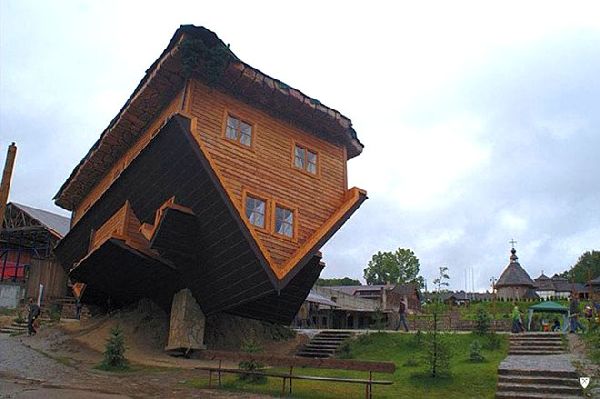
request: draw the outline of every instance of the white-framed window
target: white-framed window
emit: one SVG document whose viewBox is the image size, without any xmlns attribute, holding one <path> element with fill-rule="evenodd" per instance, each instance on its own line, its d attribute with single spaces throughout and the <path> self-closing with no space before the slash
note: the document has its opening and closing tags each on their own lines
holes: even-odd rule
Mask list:
<svg viewBox="0 0 600 399">
<path fill-rule="evenodd" d="M 294 166 L 299 169 L 303 170 L 311 174 L 317 175 L 317 168 L 318 156 L 317 152 L 311 150 L 305 147 L 295 144 L 294 149 Z"/>
<path fill-rule="evenodd" d="M 246 207 L 246 216 L 251 224 L 261 228 L 265 228 L 266 220 L 266 201 L 262 199 L 248 195 L 246 197 L 245 209 Z"/>
<path fill-rule="evenodd" d="M 244 146 L 251 147 L 252 143 L 252 139 L 253 129 L 252 125 L 235 117 L 231 115 L 227 115 L 227 122 L 225 134 L 226 138 L 239 143 Z"/>
<path fill-rule="evenodd" d="M 283 235 L 292 238 L 294 235 L 294 211 L 280 205 L 276 205 L 275 210 L 275 233 Z"/>
</svg>

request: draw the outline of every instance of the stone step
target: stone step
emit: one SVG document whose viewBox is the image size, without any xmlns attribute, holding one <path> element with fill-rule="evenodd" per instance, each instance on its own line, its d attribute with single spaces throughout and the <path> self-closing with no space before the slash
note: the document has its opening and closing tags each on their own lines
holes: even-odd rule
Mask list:
<svg viewBox="0 0 600 399">
<path fill-rule="evenodd" d="M 309 342 L 313 343 L 328 344 L 340 346 L 344 341 L 345 340 L 329 340 L 317 339 L 313 339 Z"/>
<path fill-rule="evenodd" d="M 562 342 L 562 338 L 532 338 L 516 337 L 512 337 L 508 340 L 511 342 Z"/>
<path fill-rule="evenodd" d="M 529 349 L 527 350 L 509 350 L 509 355 L 520 355 L 518 356 L 525 355 L 557 355 L 565 353 L 565 351 L 561 350 L 543 350 Z"/>
<path fill-rule="evenodd" d="M 300 350 L 302 351 L 307 352 L 320 353 L 324 353 L 333 354 L 337 351 L 336 350 L 334 347 L 333 349 L 329 348 L 317 348 L 305 346 L 305 347 Z"/>
<path fill-rule="evenodd" d="M 324 345 L 313 343 L 312 342 L 305 345 L 306 348 L 319 349 L 331 349 L 335 350 L 340 346 L 336 345 Z"/>
<path fill-rule="evenodd" d="M 537 392 L 507 391 L 496 391 L 496 399 L 580 399 L 584 396 L 580 395 L 566 395 L 561 393 L 553 394 L 555 393 Z"/>
<path fill-rule="evenodd" d="M 304 357 L 317 358 L 330 358 L 331 356 L 331 354 L 318 353 L 307 352 L 301 351 L 297 353 L 296 356 Z"/>
<path fill-rule="evenodd" d="M 567 385 L 560 384 L 556 385 L 536 384 L 508 383 L 498 383 L 497 388 L 498 391 L 511 391 L 543 393 L 558 394 L 579 395 L 583 394 L 581 388 L 576 387 Z"/>
<path fill-rule="evenodd" d="M 510 346 L 516 346 L 520 347 L 529 346 L 541 346 L 556 347 L 554 346 L 562 347 L 564 343 L 560 342 L 510 342 Z"/>
<path fill-rule="evenodd" d="M 554 370 L 541 370 L 505 368 L 498 368 L 498 375 L 509 376 L 533 376 L 552 377 L 570 379 L 576 379 L 578 382 L 579 378 L 578 373 L 574 371 Z"/>
<path fill-rule="evenodd" d="M 509 375 L 498 375 L 498 383 L 509 383 L 543 385 L 566 385 L 574 387 L 580 387 L 580 383 L 578 379 L 574 378 L 551 377 L 547 376 L 531 376 Z"/>
</svg>

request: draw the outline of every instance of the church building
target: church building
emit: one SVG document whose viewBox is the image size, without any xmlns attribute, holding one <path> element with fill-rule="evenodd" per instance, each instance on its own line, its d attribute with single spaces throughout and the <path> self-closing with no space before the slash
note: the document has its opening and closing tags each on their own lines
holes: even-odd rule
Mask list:
<svg viewBox="0 0 600 399">
<path fill-rule="evenodd" d="M 514 246 L 511 250 L 510 262 L 502 273 L 495 285 L 497 292 L 497 297 L 502 300 L 536 299 L 538 296 L 535 291 L 535 284 L 529 275 L 519 263 Z"/>
</svg>

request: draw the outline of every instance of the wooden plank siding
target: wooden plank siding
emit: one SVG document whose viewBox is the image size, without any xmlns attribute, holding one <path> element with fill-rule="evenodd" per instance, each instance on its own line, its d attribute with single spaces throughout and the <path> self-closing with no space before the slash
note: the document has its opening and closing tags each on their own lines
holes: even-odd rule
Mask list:
<svg viewBox="0 0 600 399">
<path fill-rule="evenodd" d="M 318 138 L 287 122 L 279 119 L 219 91 L 208 87 L 194 79 L 191 85 L 189 114 L 197 119 L 197 131 L 193 132 L 201 141 L 218 169 L 224 185 L 240 209 L 244 209 L 243 192 L 268 198 L 271 206 L 267 229 L 253 229 L 277 267 L 284 265 L 343 204 L 346 192 L 346 152 L 344 147 Z M 273 233 L 273 215 L 275 203 L 296 209 L 297 238 L 288 239 Z M 247 148 L 225 138 L 225 126 L 228 113 L 252 124 L 252 148 Z M 295 142 L 318 153 L 319 173 L 314 176 L 293 167 L 293 146 Z M 315 193 L 319 194 L 315 201 Z"/>
<path fill-rule="evenodd" d="M 68 277 L 65 271 L 61 265 L 56 259 L 52 258 L 41 259 L 33 258 L 30 262 L 30 266 L 29 277 L 26 284 L 26 293 L 27 297 L 36 298 L 39 294 L 39 285 L 43 283 L 44 287 L 43 299 L 45 300 L 64 297 L 67 292 L 67 281 Z"/>
<path fill-rule="evenodd" d="M 129 165 L 134 158 L 144 149 L 151 139 L 160 129 L 169 118 L 171 116 L 182 109 L 184 93 L 186 89 L 184 87 L 171 101 L 166 107 L 158 112 L 157 116 L 139 136 L 138 140 L 128 149 L 118 162 L 115 163 L 99 182 L 84 198 L 76 207 L 72 214 L 71 226 L 74 226 L 100 197 Z"/>
</svg>

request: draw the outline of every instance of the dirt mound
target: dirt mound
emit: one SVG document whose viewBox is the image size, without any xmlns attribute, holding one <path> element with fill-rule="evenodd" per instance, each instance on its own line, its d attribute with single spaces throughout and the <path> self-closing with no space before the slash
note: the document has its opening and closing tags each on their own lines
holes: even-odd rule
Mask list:
<svg viewBox="0 0 600 399">
<path fill-rule="evenodd" d="M 103 352 L 110 330 L 116 326 L 120 326 L 124 333 L 128 356 L 140 359 L 144 357 L 162 355 L 168 339 L 169 323 L 169 315 L 161 308 L 152 302 L 144 299 L 136 304 L 104 316 L 97 316 L 85 322 L 79 331 L 71 331 L 71 336 L 80 343 L 98 352 Z M 306 340 L 304 336 L 296 337 L 295 332 L 286 327 L 278 325 L 226 314 L 219 314 L 208 317 L 206 321 L 205 342 L 208 349 L 240 351 L 243 341 L 252 335 L 265 351 L 282 355 L 291 355 Z"/>
</svg>

